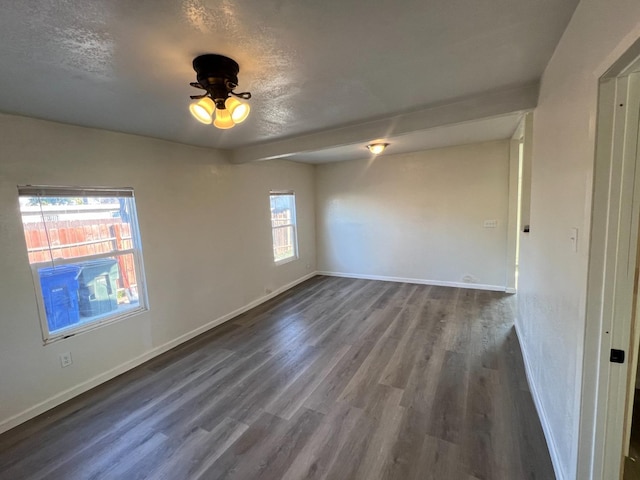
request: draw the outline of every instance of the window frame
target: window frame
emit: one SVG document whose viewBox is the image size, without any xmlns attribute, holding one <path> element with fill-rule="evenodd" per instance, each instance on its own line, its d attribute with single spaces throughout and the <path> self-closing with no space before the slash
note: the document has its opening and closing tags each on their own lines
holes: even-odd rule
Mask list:
<svg viewBox="0 0 640 480">
<path fill-rule="evenodd" d="M 295 191 L 291 190 L 271 190 L 269 193 L 270 219 L 271 227 L 272 249 L 272 254 L 275 265 L 282 265 L 299 259 L 299 257 L 297 223 L 297 217 L 296 198 Z M 291 222 L 289 224 L 273 226 L 273 219 L 271 216 L 271 196 L 291 196 L 293 200 L 293 205 L 291 218 Z M 274 232 L 277 230 L 284 229 L 287 228 L 292 228 L 293 234 L 293 255 L 277 260 L 275 251 L 276 247 L 274 239 Z"/>
<path fill-rule="evenodd" d="M 120 250 L 70 258 L 53 258 L 45 262 L 29 263 L 34 286 L 40 326 L 44 345 L 110 324 L 115 323 L 149 310 L 149 305 L 147 293 L 142 251 L 142 244 L 138 221 L 136 202 L 133 188 L 85 187 L 73 187 L 18 185 L 18 197 L 101 197 L 127 198 L 131 203 L 131 208 L 129 214 L 129 226 L 131 234 L 131 248 Z M 40 278 L 39 269 L 47 267 L 56 267 L 105 258 L 116 258 L 132 254 L 133 259 L 138 295 L 138 306 L 122 311 L 104 315 L 89 321 L 51 332 L 49 328 Z M 25 237 L 25 246 L 28 250 Z"/>
</svg>

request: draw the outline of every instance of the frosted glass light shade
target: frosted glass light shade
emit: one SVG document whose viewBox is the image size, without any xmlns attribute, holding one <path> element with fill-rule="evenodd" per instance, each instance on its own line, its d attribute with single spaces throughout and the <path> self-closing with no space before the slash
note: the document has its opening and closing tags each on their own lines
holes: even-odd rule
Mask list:
<svg viewBox="0 0 640 480">
<path fill-rule="evenodd" d="M 236 125 L 235 124 L 228 109 L 216 109 L 216 113 L 214 123 L 213 121 L 214 126 L 220 129 L 229 129 Z"/>
<path fill-rule="evenodd" d="M 214 121 L 212 117 L 215 109 L 215 105 L 212 99 L 205 97 L 196 102 L 192 103 L 189 108 L 191 113 L 196 119 L 202 123 L 206 124 L 210 124 Z"/>
<path fill-rule="evenodd" d="M 229 97 L 225 102 L 226 109 L 229 111 L 233 120 L 237 124 L 242 122 L 248 117 L 250 110 L 249 104 L 241 102 L 237 99 L 233 97 Z"/>
<path fill-rule="evenodd" d="M 383 152 L 389 144 L 387 143 L 375 143 L 367 145 L 367 147 L 372 154 L 377 155 Z"/>
</svg>

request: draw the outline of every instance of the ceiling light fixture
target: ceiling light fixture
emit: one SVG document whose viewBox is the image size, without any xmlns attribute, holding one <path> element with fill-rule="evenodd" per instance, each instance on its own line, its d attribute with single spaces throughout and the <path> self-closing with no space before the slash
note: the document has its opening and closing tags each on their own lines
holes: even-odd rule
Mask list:
<svg viewBox="0 0 640 480">
<path fill-rule="evenodd" d="M 206 54 L 196 57 L 193 61 L 193 67 L 197 74 L 197 81 L 189 84 L 193 87 L 205 90 L 205 94 L 189 96 L 190 98 L 197 101 L 191 104 L 189 108 L 192 115 L 200 122 L 206 124 L 212 124 L 220 129 L 228 129 L 245 120 L 249 116 L 250 108 L 249 103 L 241 102 L 238 98 L 245 100 L 251 99 L 251 92 L 236 93 L 234 90 L 238 84 L 239 65 L 233 60 L 225 56 L 214 54 Z"/>
<path fill-rule="evenodd" d="M 383 152 L 389 144 L 390 143 L 371 143 L 373 144 L 368 144 L 367 147 L 372 154 L 377 155 Z"/>
</svg>

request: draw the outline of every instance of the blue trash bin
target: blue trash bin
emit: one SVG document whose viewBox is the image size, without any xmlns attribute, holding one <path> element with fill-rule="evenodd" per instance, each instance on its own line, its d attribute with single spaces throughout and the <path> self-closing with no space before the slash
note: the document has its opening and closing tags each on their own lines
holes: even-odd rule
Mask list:
<svg viewBox="0 0 640 480">
<path fill-rule="evenodd" d="M 79 323 L 80 319 L 78 300 L 78 290 L 79 286 L 78 277 L 81 269 L 75 265 L 63 265 L 65 266 L 42 268 L 38 270 L 49 331 L 52 332 Z"/>
</svg>

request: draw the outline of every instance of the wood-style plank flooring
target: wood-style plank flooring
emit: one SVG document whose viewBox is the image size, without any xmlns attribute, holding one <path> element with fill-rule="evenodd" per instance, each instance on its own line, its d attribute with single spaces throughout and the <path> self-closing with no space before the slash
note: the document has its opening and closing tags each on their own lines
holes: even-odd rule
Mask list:
<svg viewBox="0 0 640 480">
<path fill-rule="evenodd" d="M 527 385 L 521 354 L 513 327 L 513 298 L 504 293 L 318 276 L 169 352 L 17 428 L 0 436 L 0 479 L 122 480 L 145 479 L 239 479 L 282 480 L 313 479 L 486 480 L 555 479 L 541 428 Z"/>
</svg>

